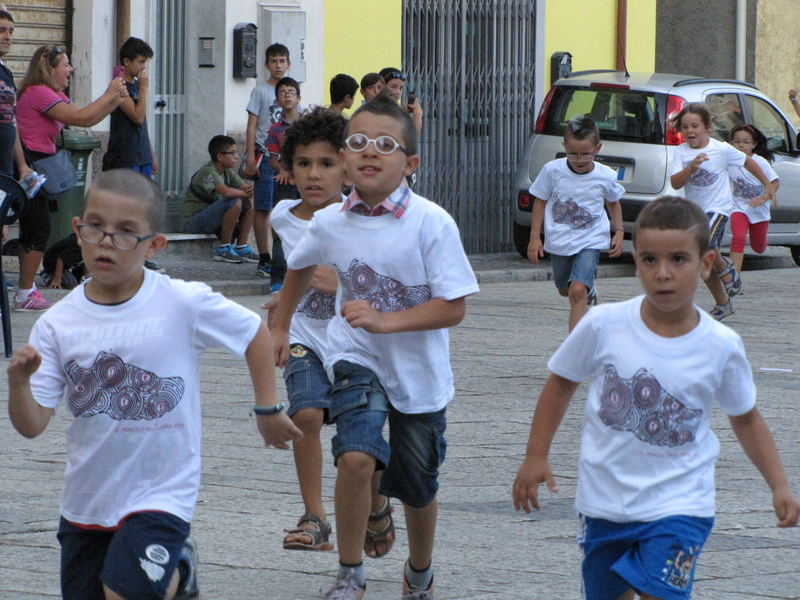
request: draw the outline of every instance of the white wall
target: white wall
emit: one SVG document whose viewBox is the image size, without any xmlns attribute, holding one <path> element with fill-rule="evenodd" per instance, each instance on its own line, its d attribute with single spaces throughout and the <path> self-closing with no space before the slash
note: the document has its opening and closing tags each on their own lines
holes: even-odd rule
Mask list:
<svg viewBox="0 0 800 600">
<path fill-rule="evenodd" d="M 115 31 L 115 19 L 113 2 L 96 2 L 92 0 L 74 0 L 75 17 L 73 21 L 73 50 L 71 62 L 75 69 L 70 86 L 72 100 L 77 106 L 84 107 L 103 94 L 112 78 L 116 52 L 114 43 Z M 108 133 L 111 119 L 107 118 L 91 129 Z"/>
</svg>

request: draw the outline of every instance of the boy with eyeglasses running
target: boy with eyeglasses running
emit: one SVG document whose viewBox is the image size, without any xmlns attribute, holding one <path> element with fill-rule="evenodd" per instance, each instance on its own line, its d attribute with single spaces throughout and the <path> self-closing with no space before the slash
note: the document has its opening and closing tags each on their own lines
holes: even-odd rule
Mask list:
<svg viewBox="0 0 800 600">
<path fill-rule="evenodd" d="M 62 398 L 75 418 L 67 428 L 67 459 L 59 529 L 62 593 L 65 600 L 182 600 L 198 597 L 196 548 L 188 536 L 199 488 L 201 466 L 200 359 L 206 348 L 226 347 L 246 360 L 253 386 L 257 426 L 266 444 L 282 448 L 303 436 L 278 405 L 271 336 L 259 316 L 199 283 L 176 280 L 144 268 L 143 263 L 167 245 L 162 230 L 165 211 L 164 194 L 152 180 L 131 170 L 110 170 L 97 177 L 85 196 L 82 216 L 72 219 L 85 262 L 92 276 L 36 321 L 29 344 L 16 352 L 8 365 L 9 413 L 13 426 L 27 439 L 43 433 Z"/>
<path fill-rule="evenodd" d="M 445 411 L 454 394 L 447 329 L 460 323 L 466 313 L 465 297 L 478 292 L 476 279 L 465 254 L 455 222 L 443 209 L 410 191 L 403 179 L 417 168 L 416 132 L 410 117 L 389 97 L 380 95 L 357 110 L 347 124 L 345 148 L 340 152 L 355 189 L 343 204 L 335 204 L 316 212 L 308 230 L 289 256 L 289 269 L 272 329 L 275 338 L 276 362 L 284 366 L 289 358 L 289 332 L 293 313 L 311 282 L 317 265 L 326 264 L 336 272 L 339 280 L 335 313 L 327 330 L 327 352 L 324 365 L 333 384 L 329 414 L 338 429 L 331 446 L 338 470 L 335 494 L 335 508 L 339 562 L 338 578 L 325 597 L 329 600 L 359 600 L 364 596 L 366 585 L 362 556 L 369 515 L 381 509 L 382 499 L 372 499 L 371 479 L 376 470 L 382 471 L 378 492 L 403 502 L 408 533 L 409 557 L 403 572 L 403 598 L 422 600 L 433 598 L 433 570 L 432 555 L 437 514 L 438 470 L 445 457 Z M 381 432 L 388 418 L 390 436 L 387 443 Z"/>
<path fill-rule="evenodd" d="M 604 208 L 605 203 L 613 221 L 614 233 L 611 243 L 609 257 L 619 256 L 623 249 L 622 213 L 618 202 L 625 190 L 617 181 L 617 174 L 607 166 L 593 162 L 602 147 L 598 128 L 592 120 L 579 115 L 567 123 L 564 132 L 565 158 L 555 159 L 544 166 L 528 191 L 535 197 L 532 213 L 531 236 L 527 252 L 530 261 L 536 265 L 546 250 L 551 256 L 554 282 L 560 295 L 569 298 L 570 308 L 568 327 L 570 332 L 593 304 L 597 304 L 595 277 L 600 251 L 609 247 L 609 221 Z M 545 238 L 542 244 L 541 235 L 543 223 Z"/>
</svg>

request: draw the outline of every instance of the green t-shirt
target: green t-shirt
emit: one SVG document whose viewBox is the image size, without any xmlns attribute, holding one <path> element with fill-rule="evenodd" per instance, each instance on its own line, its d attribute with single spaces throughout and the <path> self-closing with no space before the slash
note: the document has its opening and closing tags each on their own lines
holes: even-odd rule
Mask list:
<svg viewBox="0 0 800 600">
<path fill-rule="evenodd" d="M 220 174 L 212 162 L 208 163 L 198 170 L 193 176 L 185 194 L 183 206 L 183 219 L 184 223 L 188 222 L 195 214 L 223 198 L 215 189 L 220 183 L 233 188 L 240 189 L 245 183 L 232 168 L 226 169 Z"/>
</svg>

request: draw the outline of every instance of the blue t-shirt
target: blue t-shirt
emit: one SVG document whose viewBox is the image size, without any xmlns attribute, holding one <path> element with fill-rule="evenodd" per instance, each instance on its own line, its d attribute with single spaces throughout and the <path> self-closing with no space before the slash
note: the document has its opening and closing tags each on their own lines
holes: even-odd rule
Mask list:
<svg viewBox="0 0 800 600">
<path fill-rule="evenodd" d="M 111 121 L 109 143 L 108 149 L 103 159 L 103 171 L 117 168 L 126 168 L 151 164 L 153 160 L 146 118 L 141 125 L 136 125 L 125 113 L 119 106 L 111 114 Z M 139 88 L 138 81 L 132 83 L 125 82 L 130 97 L 137 105 L 139 98 Z"/>
<path fill-rule="evenodd" d="M 14 147 L 16 136 L 16 129 L 14 117 L 14 110 L 16 89 L 11 71 L 5 65 L 0 63 L 0 173 L 13 176 L 14 167 L 13 162 Z"/>
</svg>

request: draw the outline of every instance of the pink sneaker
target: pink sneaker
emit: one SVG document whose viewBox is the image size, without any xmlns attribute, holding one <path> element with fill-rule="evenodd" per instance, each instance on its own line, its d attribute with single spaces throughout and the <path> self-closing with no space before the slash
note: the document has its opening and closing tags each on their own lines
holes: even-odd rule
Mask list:
<svg viewBox="0 0 800 600">
<path fill-rule="evenodd" d="M 34 289 L 28 296 L 26 300 L 22 302 L 14 301 L 13 306 L 13 310 L 16 312 L 22 312 L 43 311 L 49 309 L 53 304 L 44 299 L 38 289 Z"/>
</svg>

